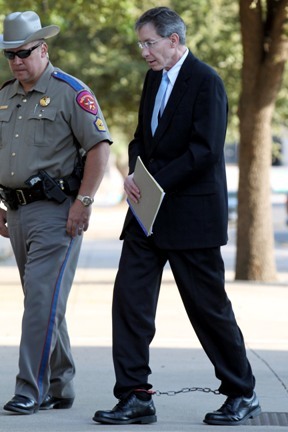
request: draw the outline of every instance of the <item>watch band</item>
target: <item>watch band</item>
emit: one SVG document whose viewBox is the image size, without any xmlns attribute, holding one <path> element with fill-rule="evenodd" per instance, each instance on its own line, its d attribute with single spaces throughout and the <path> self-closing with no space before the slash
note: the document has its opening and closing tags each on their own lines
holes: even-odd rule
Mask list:
<svg viewBox="0 0 288 432">
<path fill-rule="evenodd" d="M 76 199 L 80 200 L 83 205 L 87 207 L 91 205 L 94 201 L 95 200 L 91 197 L 87 195 L 82 195 L 78 194 L 76 198 Z"/>
</svg>

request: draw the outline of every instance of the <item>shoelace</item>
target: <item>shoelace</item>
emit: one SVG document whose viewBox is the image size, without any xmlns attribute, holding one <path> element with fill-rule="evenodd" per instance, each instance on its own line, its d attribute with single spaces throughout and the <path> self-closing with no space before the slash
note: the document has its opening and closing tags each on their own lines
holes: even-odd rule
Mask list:
<svg viewBox="0 0 288 432">
<path fill-rule="evenodd" d="M 222 411 L 226 410 L 231 413 L 233 413 L 236 411 L 233 408 L 233 403 L 235 400 L 234 398 L 230 397 L 229 396 L 219 410 L 219 411 L 223 412 Z"/>
</svg>

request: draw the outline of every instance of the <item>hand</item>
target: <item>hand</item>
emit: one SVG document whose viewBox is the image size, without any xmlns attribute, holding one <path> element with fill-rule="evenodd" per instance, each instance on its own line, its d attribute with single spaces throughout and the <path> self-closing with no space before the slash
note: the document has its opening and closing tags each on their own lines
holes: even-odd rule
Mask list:
<svg viewBox="0 0 288 432">
<path fill-rule="evenodd" d="M 9 238 L 9 234 L 7 224 L 7 213 L 5 209 L 0 208 L 0 235 L 4 237 Z"/>
<path fill-rule="evenodd" d="M 68 234 L 72 237 L 76 237 L 78 235 L 82 235 L 88 229 L 90 216 L 92 211 L 92 206 L 85 207 L 80 201 L 76 199 L 70 209 L 66 226 L 66 230 Z"/>
<path fill-rule="evenodd" d="M 140 191 L 133 179 L 133 174 L 131 174 L 125 178 L 124 185 L 124 189 L 129 199 L 130 198 L 134 203 L 138 203 L 138 202 L 141 197 Z"/>
</svg>

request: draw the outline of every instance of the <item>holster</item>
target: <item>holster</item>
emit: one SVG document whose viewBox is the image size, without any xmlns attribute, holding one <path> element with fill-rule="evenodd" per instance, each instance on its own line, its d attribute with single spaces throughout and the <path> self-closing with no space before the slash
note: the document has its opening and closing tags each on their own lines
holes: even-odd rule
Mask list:
<svg viewBox="0 0 288 432">
<path fill-rule="evenodd" d="M 39 173 L 41 180 L 41 184 L 45 195 L 48 200 L 52 199 L 59 203 L 61 203 L 65 201 L 67 197 L 67 196 L 61 188 L 59 184 L 51 177 L 48 174 L 45 170 L 40 170 Z"/>
<path fill-rule="evenodd" d="M 18 206 L 18 202 L 16 192 L 15 190 L 8 188 L 4 188 L 1 184 L 0 186 L 0 197 L 1 199 L 4 203 L 6 205 L 12 210 L 17 210 Z"/>
</svg>

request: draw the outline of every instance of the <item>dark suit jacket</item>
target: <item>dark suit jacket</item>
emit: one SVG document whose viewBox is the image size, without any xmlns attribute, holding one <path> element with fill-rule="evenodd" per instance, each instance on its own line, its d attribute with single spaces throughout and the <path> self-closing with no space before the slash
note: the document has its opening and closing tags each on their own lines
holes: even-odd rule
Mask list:
<svg viewBox="0 0 288 432">
<path fill-rule="evenodd" d="M 154 225 L 153 238 L 158 247 L 172 249 L 186 249 L 215 247 L 226 244 L 228 214 L 226 176 L 223 150 L 226 131 L 228 107 L 226 93 L 221 79 L 212 68 L 195 57 L 190 51 L 182 66 L 154 136 L 151 132 L 151 119 L 155 98 L 163 72 L 148 71 L 144 83 L 139 112 L 138 125 L 133 139 L 129 145 L 129 173 L 133 172 L 138 154 L 140 155 L 147 168 L 163 188 L 166 194 Z M 134 217 L 129 209 L 120 238 L 124 238 Z"/>
</svg>

